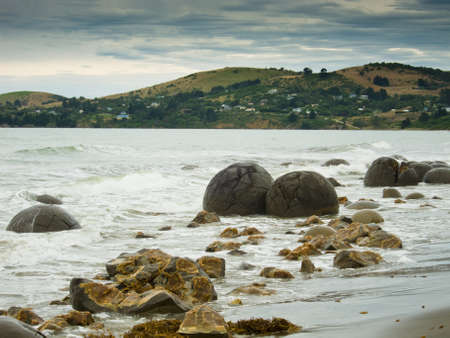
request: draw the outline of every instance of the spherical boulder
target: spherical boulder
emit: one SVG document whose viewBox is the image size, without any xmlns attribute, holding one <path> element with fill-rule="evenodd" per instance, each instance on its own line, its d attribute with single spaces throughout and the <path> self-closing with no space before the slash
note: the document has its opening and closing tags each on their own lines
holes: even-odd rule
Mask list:
<svg viewBox="0 0 450 338">
<path fill-rule="evenodd" d="M 422 182 L 425 175 L 429 170 L 433 169 L 433 167 L 429 164 L 422 162 L 407 162 L 408 167 L 412 169 L 416 172 L 418 180 Z"/>
<path fill-rule="evenodd" d="M 370 166 L 365 175 L 364 180 L 364 186 L 393 186 L 397 183 L 397 179 L 399 164 L 395 159 L 388 157 L 380 157 L 373 162 Z"/>
<path fill-rule="evenodd" d="M 5 316 L 0 316 L 0 337 L 3 338 L 13 338 L 11 337 L 18 338 L 41 338 L 46 336 L 31 326 L 13 318 Z"/>
<path fill-rule="evenodd" d="M 305 217 L 313 215 L 335 214 L 339 211 L 339 206 L 335 189 L 327 179 L 318 173 L 309 171 L 296 171 L 284 175 L 278 178 L 273 184 L 266 197 L 266 205 L 267 213 L 273 215 L 283 217 Z"/>
<path fill-rule="evenodd" d="M 51 232 L 76 229 L 82 228 L 81 227 L 78 222 L 68 213 L 62 208 L 52 205 L 37 205 L 23 210 L 13 217 L 13 218 L 8 225 L 6 230 L 22 233 L 31 232 Z"/>
<path fill-rule="evenodd" d="M 424 182 L 427 183 L 448 184 L 450 184 L 450 168 L 444 167 L 438 167 L 440 168 L 435 168 L 427 172 L 424 177 Z"/>
<path fill-rule="evenodd" d="M 403 196 L 401 194 L 397 189 L 393 188 L 385 188 L 384 190 L 383 188 L 383 193 L 382 197 L 385 198 L 399 198 Z"/>
<path fill-rule="evenodd" d="M 407 168 L 403 170 L 400 170 L 400 173 L 398 177 L 397 185 L 401 186 L 416 185 L 418 184 L 420 180 L 419 179 L 417 174 L 415 170 L 411 168 Z"/>
<path fill-rule="evenodd" d="M 327 237 L 334 236 L 336 235 L 336 231 L 331 227 L 322 225 L 316 225 L 309 229 L 304 235 L 305 237 L 309 236 L 313 237 L 322 236 Z"/>
<path fill-rule="evenodd" d="M 352 217 L 352 221 L 355 222 L 366 224 L 373 223 L 379 223 L 384 222 L 384 220 L 382 216 L 378 213 L 376 211 L 372 210 L 364 209 L 366 210 L 361 210 L 355 213 Z"/>
<path fill-rule="evenodd" d="M 239 215 L 260 214 L 265 214 L 265 202 L 266 194 L 273 182 L 271 175 L 263 168 L 257 164 L 249 162 L 244 163 L 236 163 L 226 168 L 215 175 L 209 183 L 206 189 L 203 200 L 203 208 L 208 211 L 213 211 L 220 215 L 230 215 L 235 214 Z"/>
</svg>

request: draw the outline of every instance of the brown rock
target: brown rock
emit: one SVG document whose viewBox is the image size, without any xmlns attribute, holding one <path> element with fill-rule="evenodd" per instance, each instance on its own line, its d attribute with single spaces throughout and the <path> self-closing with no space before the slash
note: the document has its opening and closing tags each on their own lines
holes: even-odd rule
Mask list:
<svg viewBox="0 0 450 338">
<path fill-rule="evenodd" d="M 247 254 L 248 253 L 242 250 L 236 249 L 235 249 L 233 250 L 232 250 L 227 253 L 228 255 L 237 256 L 242 256 Z"/>
<path fill-rule="evenodd" d="M 246 227 L 246 228 L 242 230 L 239 234 L 239 236 L 244 236 L 259 235 L 264 233 L 254 227 Z"/>
<path fill-rule="evenodd" d="M 393 202 L 397 204 L 401 204 L 408 203 L 406 201 L 399 199 L 397 199 Z"/>
<path fill-rule="evenodd" d="M 243 303 L 241 299 L 237 298 L 228 303 L 228 305 L 233 306 L 238 306 L 243 305 Z"/>
<path fill-rule="evenodd" d="M 33 312 L 31 308 L 11 307 L 10 307 L 7 312 L 8 315 L 20 321 L 30 325 L 36 325 L 40 324 L 45 321 L 39 316 L 35 313 Z"/>
<path fill-rule="evenodd" d="M 295 277 L 289 272 L 285 270 L 274 268 L 276 267 L 266 267 L 260 272 L 260 276 L 268 278 L 274 278 L 287 279 L 291 279 Z"/>
<path fill-rule="evenodd" d="M 371 251 L 363 251 L 347 250 L 343 250 L 336 254 L 334 261 L 334 266 L 341 269 L 346 268 L 359 268 L 368 266 L 378 264 L 383 260 L 380 255 Z"/>
<path fill-rule="evenodd" d="M 402 248 L 402 241 L 396 236 L 383 230 L 371 231 L 367 237 L 359 238 L 356 243 L 361 246 L 373 247 L 384 248 Z"/>
<path fill-rule="evenodd" d="M 304 243 L 304 244 L 291 251 L 291 253 L 286 256 L 286 259 L 291 260 L 297 260 L 302 256 L 308 256 L 321 255 L 321 252 L 310 243 Z"/>
<path fill-rule="evenodd" d="M 172 227 L 170 226 L 165 226 L 161 227 L 157 230 L 162 231 L 168 231 L 172 229 Z"/>
<path fill-rule="evenodd" d="M 90 312 L 86 311 L 82 312 L 78 311 L 71 311 L 67 314 L 63 315 L 59 315 L 51 319 L 44 322 L 39 328 L 40 331 L 46 330 L 51 330 L 57 332 L 61 331 L 63 329 L 68 326 L 88 326 L 94 323 L 95 321 Z"/>
<path fill-rule="evenodd" d="M 336 232 L 332 227 L 320 225 L 316 225 L 306 231 L 305 236 L 304 234 L 305 237 L 310 236 L 313 238 L 317 236 L 322 236 L 326 237 L 335 236 L 336 234 Z"/>
<path fill-rule="evenodd" d="M 206 248 L 206 252 L 215 252 L 219 251 L 228 250 L 238 249 L 241 247 L 241 243 L 237 242 L 226 242 L 216 241 L 212 243 Z"/>
<path fill-rule="evenodd" d="M 145 337 L 164 338 L 182 338 L 183 336 L 177 333 L 178 330 L 181 324 L 181 320 L 171 319 L 167 319 L 163 320 L 156 320 L 136 325 L 129 331 L 124 334 L 124 338 L 141 338 Z"/>
<path fill-rule="evenodd" d="M 281 249 L 278 254 L 280 256 L 286 256 L 290 254 L 291 252 L 291 250 L 286 248 L 282 249 Z"/>
<path fill-rule="evenodd" d="M 338 197 L 338 203 L 341 204 L 346 204 L 344 203 L 348 202 L 348 198 L 345 196 L 340 196 L 342 197 Z"/>
<path fill-rule="evenodd" d="M 336 238 L 341 241 L 352 243 L 356 243 L 356 242 L 358 238 L 368 236 L 371 231 L 372 231 L 370 227 L 366 224 L 356 223 L 356 222 L 349 225 L 345 228 L 338 230 L 336 234 Z"/>
<path fill-rule="evenodd" d="M 421 199 L 425 197 L 424 195 L 418 192 L 414 192 L 409 194 L 404 198 L 409 199 Z"/>
<path fill-rule="evenodd" d="M 300 271 L 300 272 L 305 273 L 313 273 L 315 269 L 315 267 L 313 263 L 312 262 L 309 257 L 304 257 L 302 260 Z"/>
<path fill-rule="evenodd" d="M 352 216 L 352 218 L 353 222 L 357 222 L 366 224 L 373 223 L 379 223 L 384 222 L 384 220 L 382 216 L 377 212 L 373 210 L 361 210 L 357 212 Z"/>
<path fill-rule="evenodd" d="M 228 337 L 228 327 L 223 317 L 207 305 L 199 305 L 185 314 L 185 317 L 179 328 L 178 333 L 187 336 L 197 337 L 201 336 L 208 337 Z"/>
<path fill-rule="evenodd" d="M 230 331 L 232 334 L 248 336 L 259 335 L 284 335 L 296 333 L 301 331 L 302 327 L 294 324 L 282 318 L 277 318 L 275 317 L 271 320 L 267 320 L 260 318 L 255 318 L 248 320 L 240 320 L 236 323 L 232 322 L 227 323 Z"/>
<path fill-rule="evenodd" d="M 310 226 L 308 225 L 315 224 L 321 224 L 325 223 L 318 217 L 319 216 L 313 215 L 309 217 L 305 220 L 305 221 L 297 223 L 296 226 L 297 227 Z"/>
<path fill-rule="evenodd" d="M 275 294 L 276 292 L 275 290 L 267 289 L 264 287 L 267 286 L 263 283 L 253 283 L 253 284 L 246 286 L 242 286 L 237 288 L 232 291 L 232 294 L 245 294 L 252 295 L 267 296 Z"/>
<path fill-rule="evenodd" d="M 396 189 L 394 188 L 385 188 L 384 190 L 383 188 L 383 193 L 382 197 L 385 198 L 401 198 L 402 196 L 400 192 Z"/>
<path fill-rule="evenodd" d="M 237 228 L 233 228 L 229 227 L 224 230 L 223 231 L 220 235 L 221 238 L 234 238 L 239 236 L 238 230 Z"/>
<path fill-rule="evenodd" d="M 138 239 L 153 238 L 153 239 L 157 237 L 157 236 L 150 234 L 146 234 L 142 232 L 137 232 L 135 238 Z"/>
<path fill-rule="evenodd" d="M 203 210 L 201 210 L 191 222 L 188 226 L 189 227 L 198 227 L 199 225 L 213 223 L 219 223 L 220 219 L 215 212 L 210 212 Z"/>
<path fill-rule="evenodd" d="M 197 258 L 197 262 L 202 269 L 207 273 L 210 278 L 217 278 L 224 277 L 225 275 L 225 259 L 212 256 L 204 256 L 198 259 Z"/>
</svg>

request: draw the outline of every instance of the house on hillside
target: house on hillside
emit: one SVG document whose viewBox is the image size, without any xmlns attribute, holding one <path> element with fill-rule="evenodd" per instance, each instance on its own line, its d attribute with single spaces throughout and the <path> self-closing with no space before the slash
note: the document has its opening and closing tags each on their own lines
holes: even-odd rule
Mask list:
<svg viewBox="0 0 450 338">
<path fill-rule="evenodd" d="M 116 115 L 115 119 L 119 121 L 120 120 L 128 120 L 130 118 L 128 113 L 124 112 L 119 113 L 121 114 Z"/>
</svg>

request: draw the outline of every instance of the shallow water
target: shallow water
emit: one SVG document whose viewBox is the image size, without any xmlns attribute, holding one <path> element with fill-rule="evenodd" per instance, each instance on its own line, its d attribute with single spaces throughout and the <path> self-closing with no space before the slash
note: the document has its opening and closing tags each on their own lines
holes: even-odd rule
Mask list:
<svg viewBox="0 0 450 338">
<path fill-rule="evenodd" d="M 195 259 L 206 254 L 205 249 L 228 226 L 239 227 L 254 226 L 265 232 L 266 239 L 259 245 L 243 245 L 246 256 L 236 257 L 221 251 L 214 254 L 227 260 L 226 278 L 214 282 L 219 298 L 213 305 L 231 320 L 253 316 L 266 317 L 283 316 L 302 326 L 311 337 L 326 337 L 367 318 L 382 317 L 404 312 L 421 300 L 439 304 L 438 293 L 449 294 L 448 277 L 450 273 L 450 190 L 448 185 L 425 185 L 399 188 L 403 195 L 416 191 L 423 193 L 426 199 L 410 200 L 405 204 L 394 204 L 393 199 L 382 199 L 382 188 L 364 188 L 361 180 L 369 164 L 379 156 L 399 154 L 411 160 L 443 160 L 450 164 L 450 136 L 449 132 L 382 131 L 167 130 L 38 129 L 0 129 L 0 201 L 4 211 L 0 215 L 0 276 L 3 286 L 0 292 L 0 309 L 16 306 L 30 306 L 44 319 L 69 311 L 70 306 L 49 306 L 49 301 L 63 298 L 72 277 L 91 277 L 104 270 L 104 263 L 122 252 L 133 252 L 143 248 L 159 248 L 168 253 Z M 255 161 L 268 170 L 274 178 L 294 170 L 314 170 L 327 177 L 332 176 L 345 186 L 336 188 L 338 196 L 346 196 L 353 201 L 363 198 L 372 198 L 382 204 L 378 210 L 385 219 L 383 229 L 398 235 L 403 241 L 404 250 L 377 250 L 386 262 L 372 268 L 341 271 L 332 266 L 333 254 L 312 258 L 315 265 L 323 270 L 307 278 L 298 273 L 300 262 L 286 261 L 276 254 L 281 248 L 296 248 L 298 236 L 284 234 L 289 230 L 300 231 L 294 226 L 300 219 L 282 219 L 263 216 L 241 217 L 222 217 L 222 224 L 192 229 L 185 227 L 202 207 L 203 192 L 209 181 L 219 171 L 236 161 Z M 81 223 L 83 229 L 66 232 L 39 234 L 17 234 L 4 230 L 12 217 L 21 210 L 35 204 L 30 196 L 43 193 L 57 196 L 64 201 L 63 207 Z M 234 308 L 226 304 L 235 297 L 229 293 L 236 287 L 263 280 L 268 288 L 277 290 L 277 294 L 269 297 L 240 296 L 245 306 Z M 142 318 L 102 314 L 97 316 L 118 336 Z M 289 270 L 296 278 L 290 281 L 267 280 L 257 275 L 264 266 L 276 266 Z M 351 166 L 321 167 L 322 163 L 331 158 L 345 158 Z M 242 261 L 257 265 L 255 270 L 242 272 L 237 269 Z M 87 330 L 74 328 L 64 331 L 63 336 L 80 336 Z M 158 235 L 156 239 L 134 239 L 137 231 Z M 341 207 L 340 214 L 351 215 L 354 211 Z M 361 318 L 359 312 L 371 308 L 368 316 Z M 169 225 L 173 230 L 162 232 L 157 229 Z M 435 207 L 420 207 L 427 202 Z"/>
</svg>

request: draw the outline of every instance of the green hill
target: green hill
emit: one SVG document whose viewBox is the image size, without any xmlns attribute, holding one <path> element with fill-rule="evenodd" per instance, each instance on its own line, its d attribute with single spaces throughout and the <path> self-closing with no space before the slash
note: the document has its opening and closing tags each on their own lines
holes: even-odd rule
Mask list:
<svg viewBox="0 0 450 338">
<path fill-rule="evenodd" d="M 65 97 L 54 94 L 44 92 L 28 91 L 19 91 L 15 92 L 11 92 L 3 94 L 0 94 L 0 103 L 5 105 L 8 101 L 12 104 L 19 105 L 22 107 L 33 107 L 54 106 L 59 106 L 64 98 Z"/>
</svg>

